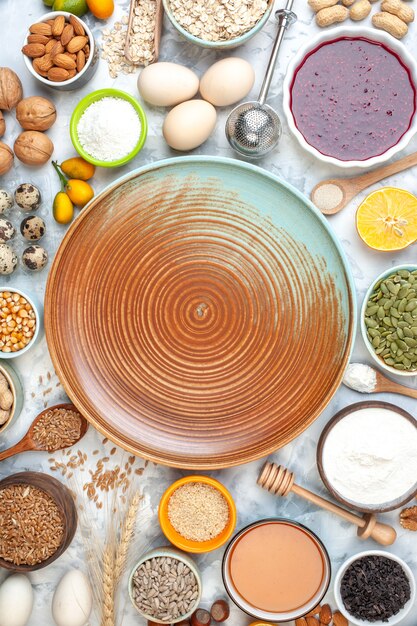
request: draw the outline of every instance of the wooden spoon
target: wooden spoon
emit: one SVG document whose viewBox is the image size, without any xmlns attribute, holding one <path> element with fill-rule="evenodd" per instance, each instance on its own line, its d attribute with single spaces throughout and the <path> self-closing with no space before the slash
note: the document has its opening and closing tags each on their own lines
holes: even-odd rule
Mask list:
<svg viewBox="0 0 417 626">
<path fill-rule="evenodd" d="M 323 214 L 330 215 L 337 213 L 347 205 L 357 194 L 371 185 L 387 177 L 400 172 L 417 164 L 417 151 L 392 163 L 376 169 L 367 173 L 351 178 L 335 178 L 322 181 L 315 186 L 310 195 L 312 201 Z M 326 196 L 330 197 L 330 202 L 325 202 L 319 197 L 323 195 L 327 191 Z M 331 204 L 331 194 L 335 195 L 335 204 Z M 338 200 L 341 191 L 342 197 Z M 330 186 L 325 190 L 326 185 Z"/>
<path fill-rule="evenodd" d="M 33 451 L 40 451 L 47 452 L 45 448 L 40 447 L 34 438 L 34 427 L 41 417 L 47 412 L 53 409 L 65 409 L 79 413 L 78 409 L 72 404 L 66 403 L 68 404 L 59 404 L 52 407 L 49 407 L 39 414 L 32 423 L 27 433 L 18 443 L 6 450 L 0 453 L 0 461 L 4 460 L 22 452 Z M 81 427 L 80 436 L 78 440 L 74 442 L 69 446 L 63 446 L 63 448 L 70 447 L 76 443 L 85 435 L 88 428 L 88 422 L 84 417 L 80 415 L 81 422 Z"/>
<path fill-rule="evenodd" d="M 154 55 L 151 61 L 153 63 L 158 61 L 163 20 L 164 10 L 162 0 L 155 0 L 156 6 L 154 37 Z M 135 7 L 138 3 L 137 0 L 131 0 L 130 5 L 129 21 L 128 22 L 126 39 L 125 50 L 125 56 L 128 61 L 134 65 L 135 65 L 130 55 L 130 42 L 132 31 Z"/>
<path fill-rule="evenodd" d="M 350 385 L 346 385 L 345 379 L 343 383 L 350 388 L 360 393 L 395 393 L 410 397 L 417 400 L 417 389 L 413 389 L 404 385 L 391 380 L 379 371 L 371 366 L 367 365 L 374 373 L 376 378 L 376 382 L 374 388 L 365 391 Z"/>
<path fill-rule="evenodd" d="M 373 513 L 368 513 L 362 516 L 351 512 L 294 483 L 294 474 L 284 467 L 274 463 L 266 462 L 258 478 L 258 485 L 275 495 L 285 497 L 291 492 L 330 512 L 335 514 L 350 522 L 358 527 L 357 535 L 362 539 L 372 538 L 383 546 L 392 545 L 396 538 L 396 531 L 391 526 L 378 522 L 376 517 Z"/>
</svg>

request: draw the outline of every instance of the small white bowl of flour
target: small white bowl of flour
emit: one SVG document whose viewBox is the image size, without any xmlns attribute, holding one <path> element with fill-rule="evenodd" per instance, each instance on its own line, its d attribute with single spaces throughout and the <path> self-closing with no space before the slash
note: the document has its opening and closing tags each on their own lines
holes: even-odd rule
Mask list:
<svg viewBox="0 0 417 626">
<path fill-rule="evenodd" d="M 370 401 L 350 405 L 335 415 L 323 430 L 317 448 L 317 464 L 321 478 L 328 489 L 335 498 L 349 507 L 365 512 L 379 512 L 392 510 L 402 506 L 417 494 L 417 421 L 408 413 L 402 409 L 386 402 Z"/>
</svg>

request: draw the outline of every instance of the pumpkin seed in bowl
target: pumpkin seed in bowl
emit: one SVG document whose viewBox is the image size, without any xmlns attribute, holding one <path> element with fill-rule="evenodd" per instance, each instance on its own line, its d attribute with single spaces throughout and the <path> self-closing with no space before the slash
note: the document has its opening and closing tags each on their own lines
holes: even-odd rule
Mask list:
<svg viewBox="0 0 417 626">
<path fill-rule="evenodd" d="M 368 292 L 362 308 L 362 330 L 366 344 L 372 355 L 381 365 L 395 373 L 412 375 L 417 372 L 417 267 L 400 266 L 385 272 Z"/>
</svg>

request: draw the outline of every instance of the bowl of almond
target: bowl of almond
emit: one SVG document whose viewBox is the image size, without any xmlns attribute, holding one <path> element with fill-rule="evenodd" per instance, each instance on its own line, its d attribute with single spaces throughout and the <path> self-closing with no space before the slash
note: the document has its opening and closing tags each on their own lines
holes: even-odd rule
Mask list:
<svg viewBox="0 0 417 626">
<path fill-rule="evenodd" d="M 79 88 L 85 85 L 92 77 L 97 69 L 98 53 L 94 38 L 88 26 L 76 16 L 64 11 L 55 11 L 46 14 L 37 22 L 30 26 L 23 45 L 22 50 L 26 66 L 32 75 L 42 83 L 56 89 L 65 91 Z"/>
</svg>

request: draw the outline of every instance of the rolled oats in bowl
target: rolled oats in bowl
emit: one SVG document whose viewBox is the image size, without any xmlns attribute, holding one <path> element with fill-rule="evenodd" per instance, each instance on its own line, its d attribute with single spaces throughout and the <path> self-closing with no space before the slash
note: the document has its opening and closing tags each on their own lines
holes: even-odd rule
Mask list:
<svg viewBox="0 0 417 626">
<path fill-rule="evenodd" d="M 179 27 L 194 37 L 204 42 L 229 42 L 241 37 L 256 27 L 271 7 L 272 3 L 267 0 L 164 0 L 167 13 L 174 25 Z"/>
</svg>

